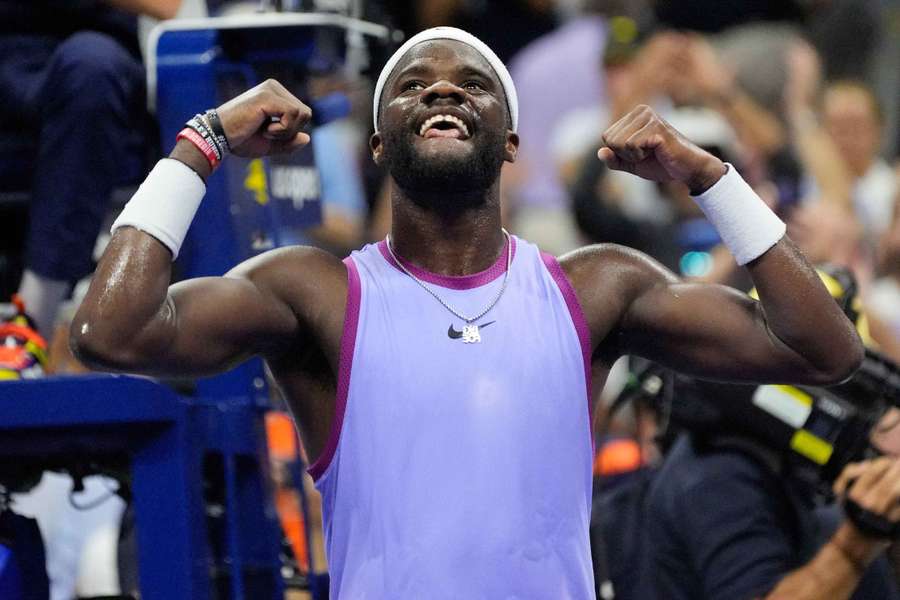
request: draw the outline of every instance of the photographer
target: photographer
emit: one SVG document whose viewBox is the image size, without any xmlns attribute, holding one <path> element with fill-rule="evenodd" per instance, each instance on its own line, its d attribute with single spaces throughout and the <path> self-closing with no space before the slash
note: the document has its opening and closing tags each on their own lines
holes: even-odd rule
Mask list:
<svg viewBox="0 0 900 600">
<path fill-rule="evenodd" d="M 900 508 L 900 409 L 887 407 L 900 401 L 900 368 L 870 349 L 861 369 L 849 382 L 828 389 L 779 386 L 744 386 L 707 382 L 676 375 L 650 362 L 632 359 L 630 382 L 609 409 L 611 413 L 625 405 L 649 408 L 656 413 L 661 433 L 656 438 L 666 457 L 659 470 L 646 470 L 625 485 L 603 486 L 594 501 L 592 543 L 600 599 L 696 599 L 811 598 L 900 599 L 900 593 L 883 552 L 897 533 Z M 857 326 L 862 338 L 871 342 L 865 318 L 860 315 L 855 281 L 847 269 L 824 267 L 818 273 L 844 312 Z M 834 493 L 848 515 L 842 515 L 840 504 L 828 501 Z"/>
<path fill-rule="evenodd" d="M 900 598 L 884 561 L 872 564 L 888 543 L 865 534 L 850 520 L 845 520 L 820 548 L 828 512 L 816 511 L 800 483 L 780 474 L 769 460 L 775 454 L 747 439 L 705 440 L 690 434 L 681 435 L 654 481 L 648 496 L 646 560 L 644 572 L 648 598 L 709 598 L 748 599 L 753 598 L 830 599 L 849 598 L 856 589 L 855 598 Z M 836 493 L 843 494 L 868 511 L 895 522 L 900 516 L 900 459 L 884 457 L 848 465 L 835 484 Z"/>
<path fill-rule="evenodd" d="M 668 416 L 683 429 L 647 492 L 644 582 L 653 590 L 641 597 L 673 599 L 828 598 L 900 598 L 900 591 L 885 559 L 877 559 L 896 536 L 900 511 L 900 458 L 895 451 L 899 411 L 888 406 L 900 397 L 900 370 L 877 352 L 869 350 L 860 371 L 846 383 L 827 389 L 774 386 L 747 387 L 705 382 L 674 376 Z M 857 284 L 849 270 L 826 266 L 819 270 L 820 277 L 867 343 L 872 344 L 856 293 Z M 843 519 L 836 505 L 821 506 L 830 486 L 848 515 Z"/>
<path fill-rule="evenodd" d="M 868 566 L 890 543 L 885 539 L 867 535 L 849 520 L 844 522 L 811 562 L 783 578 L 766 598 L 816 598 L 826 596 L 830 598 L 848 598 Z M 891 522 L 896 522 L 900 517 L 900 459 L 893 457 L 880 457 L 875 459 L 848 465 L 835 484 L 835 493 L 846 496 L 860 507 Z"/>
</svg>

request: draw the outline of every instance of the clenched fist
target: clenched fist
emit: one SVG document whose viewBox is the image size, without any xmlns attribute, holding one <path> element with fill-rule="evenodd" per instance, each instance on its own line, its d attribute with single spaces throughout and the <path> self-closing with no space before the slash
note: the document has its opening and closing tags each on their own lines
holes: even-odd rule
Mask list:
<svg viewBox="0 0 900 600">
<path fill-rule="evenodd" d="M 256 158 L 269 155 L 287 153 L 306 145 L 310 139 L 309 134 L 300 131 L 311 119 L 311 110 L 276 80 L 269 79 L 220 106 L 217 111 L 233 154 L 249 158 Z"/>
<path fill-rule="evenodd" d="M 678 181 L 685 183 L 694 195 L 704 192 L 726 173 L 725 163 L 688 140 L 646 105 L 639 105 L 608 128 L 602 135 L 604 146 L 598 151 L 598 157 L 606 163 L 609 168 L 629 172 L 645 179 L 661 182 Z"/>
</svg>

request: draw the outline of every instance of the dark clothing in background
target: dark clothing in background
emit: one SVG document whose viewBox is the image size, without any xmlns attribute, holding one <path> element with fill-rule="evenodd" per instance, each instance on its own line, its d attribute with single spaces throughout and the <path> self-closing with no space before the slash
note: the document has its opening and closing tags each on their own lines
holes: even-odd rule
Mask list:
<svg viewBox="0 0 900 600">
<path fill-rule="evenodd" d="M 97 0 L 0 0 L 0 37 L 7 35 L 38 35 L 52 37 L 59 41 L 78 31 L 89 30 L 107 34 L 130 52 L 136 58 L 140 58 L 137 37 L 137 20 L 134 15 L 113 8 Z"/>
<path fill-rule="evenodd" d="M 679 260 L 683 251 L 678 245 L 675 225 L 663 225 L 634 220 L 625 214 L 616 204 L 615 200 L 602 197 L 602 180 L 609 172 L 604 163 L 596 159 L 596 155 L 592 149 L 582 162 L 578 175 L 570 190 L 575 218 L 580 231 L 592 243 L 613 243 L 627 246 L 645 252 L 669 268 L 678 271 Z"/>
<path fill-rule="evenodd" d="M 833 533 L 841 518 L 836 507 L 822 512 L 814 510 L 810 497 L 786 478 L 777 474 L 765 461 L 742 450 L 707 446 L 685 434 L 678 439 L 650 487 L 646 505 L 646 554 L 642 578 L 648 587 L 638 598 L 676 600 L 739 600 L 763 597 L 788 573 L 805 565 Z M 856 600 L 891 600 L 900 598 L 884 558 L 880 558 L 868 570 L 852 598 Z"/>
<path fill-rule="evenodd" d="M 479 9 L 462 14 L 455 25 L 473 34 L 486 43 L 498 56 L 503 62 L 508 64 L 515 54 L 530 42 L 554 30 L 558 24 L 552 11 L 540 12 L 531 7 L 523 0 L 493 0 L 489 2 L 478 3 Z"/>
<path fill-rule="evenodd" d="M 533 40 L 555 29 L 557 25 L 556 17 L 549 2 L 547 10 L 537 10 L 526 0 L 471 0 L 462 3 L 449 22 L 440 24 L 461 28 L 481 39 L 506 63 L 514 56 L 516 52 Z M 425 27 L 418 20 L 417 3 L 406 0 L 385 0 L 379 3 L 383 8 L 381 14 L 388 16 L 392 24 L 405 32 L 407 39 Z"/>
<path fill-rule="evenodd" d="M 595 485 L 590 532 L 592 559 L 596 584 L 600 588 L 606 581 L 612 584 L 616 600 L 649 600 L 642 582 L 646 551 L 646 501 L 649 488 L 657 471 L 651 468 L 642 468 L 636 471 L 618 476 L 619 480 L 613 485 L 603 485 L 604 478 L 599 478 L 600 485 Z"/>
<path fill-rule="evenodd" d="M 655 11 L 658 21 L 667 27 L 713 33 L 738 25 L 758 21 L 799 21 L 806 15 L 799 1 L 792 0 L 656 0 Z"/>
<path fill-rule="evenodd" d="M 31 189 L 25 267 L 42 276 L 61 281 L 74 281 L 91 273 L 93 248 L 107 211 L 113 188 L 142 175 L 147 145 L 147 124 L 144 70 L 136 52 L 135 17 L 92 2 L 0 2 L 0 161 L 27 164 L 29 169 L 11 173 L 3 167 L 2 189 Z"/>
</svg>

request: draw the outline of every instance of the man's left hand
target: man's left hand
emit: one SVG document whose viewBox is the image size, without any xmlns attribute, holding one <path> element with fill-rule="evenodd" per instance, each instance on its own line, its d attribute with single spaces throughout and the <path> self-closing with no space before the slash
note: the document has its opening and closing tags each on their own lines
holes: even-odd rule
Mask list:
<svg viewBox="0 0 900 600">
<path fill-rule="evenodd" d="M 646 105 L 639 105 L 608 128 L 602 135 L 604 146 L 598 151 L 598 157 L 612 169 L 629 172 L 649 180 L 661 182 L 678 181 L 685 183 L 694 195 L 705 192 L 726 173 L 726 167 L 721 160 L 692 143 Z"/>
</svg>

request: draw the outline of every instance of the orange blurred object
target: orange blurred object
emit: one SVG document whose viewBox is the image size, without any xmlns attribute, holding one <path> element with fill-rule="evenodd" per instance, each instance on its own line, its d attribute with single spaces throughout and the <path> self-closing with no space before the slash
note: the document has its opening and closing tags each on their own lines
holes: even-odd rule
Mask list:
<svg viewBox="0 0 900 600">
<path fill-rule="evenodd" d="M 309 573 L 309 558 L 302 512 L 299 495 L 295 490 L 285 488 L 277 489 L 275 500 L 277 513 L 286 537 L 290 543 L 300 570 Z"/>
<path fill-rule="evenodd" d="M 303 571 L 309 572 L 309 557 L 299 491 L 291 487 L 279 486 L 275 493 L 276 510 L 284 532 L 290 543 L 298 564 Z M 290 415 L 276 411 L 271 411 L 266 414 L 265 420 L 270 458 L 278 462 L 289 463 L 297 461 L 297 447 L 295 429 Z"/>
<path fill-rule="evenodd" d="M 607 476 L 620 474 L 636 470 L 641 467 L 643 463 L 639 444 L 635 441 L 630 439 L 615 439 L 606 443 L 600 448 L 595 457 L 593 467 L 594 476 Z"/>
<path fill-rule="evenodd" d="M 271 411 L 266 414 L 266 428 L 269 445 L 270 455 L 277 460 L 290 461 L 296 460 L 297 456 L 297 451 L 296 436 L 293 423 L 290 416 L 286 413 L 277 411 Z"/>
</svg>

